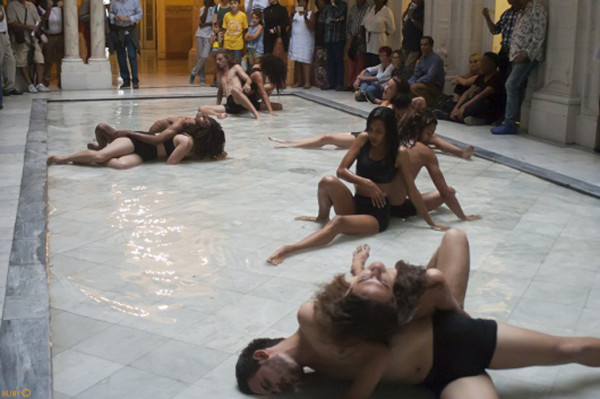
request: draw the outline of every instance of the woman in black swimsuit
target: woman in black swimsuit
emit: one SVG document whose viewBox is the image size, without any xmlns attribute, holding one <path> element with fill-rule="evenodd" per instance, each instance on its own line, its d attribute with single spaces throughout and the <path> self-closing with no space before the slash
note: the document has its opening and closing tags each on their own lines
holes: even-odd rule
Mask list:
<svg viewBox="0 0 600 399">
<path fill-rule="evenodd" d="M 177 164 L 186 159 L 223 159 L 227 155 L 224 150 L 225 138 L 224 133 L 219 123 L 205 114 L 198 113 L 195 118 L 187 118 L 183 117 L 163 119 L 155 122 L 148 132 L 124 130 L 117 130 L 106 124 L 102 123 L 97 126 L 95 131 L 97 143 L 88 143 L 88 150 L 81 151 L 67 156 L 48 156 L 48 164 L 63 164 L 70 163 L 103 165 L 116 169 L 126 169 L 134 167 L 144 162 L 165 159 L 167 164 Z"/>
<path fill-rule="evenodd" d="M 397 155 L 400 144 L 405 144 L 415 141 L 418 137 L 399 136 L 396 117 L 391 109 L 379 106 L 371 112 L 368 118 L 366 131 L 359 134 L 341 162 L 337 170 L 337 177 L 329 176 L 322 179 L 319 184 L 318 191 L 319 212 L 317 217 L 300 217 L 296 220 L 314 221 L 325 225 L 322 229 L 295 244 L 284 246 L 268 258 L 268 262 L 275 265 L 281 263 L 286 256 L 296 251 L 324 245 L 332 241 L 334 237 L 341 233 L 354 235 L 373 234 L 383 231 L 387 228 L 390 216 L 390 205 L 387 200 L 388 191 L 397 174 Z M 355 197 L 340 179 L 355 185 Z M 332 206 L 337 216 L 330 220 L 329 215 Z M 356 160 L 356 174 L 349 170 Z"/>
<path fill-rule="evenodd" d="M 262 110 L 268 110 L 271 115 L 273 111 L 282 109 L 282 105 L 278 103 L 274 103 L 270 101 L 270 96 L 275 89 L 278 92 L 285 87 L 285 80 L 287 76 L 287 66 L 280 58 L 276 57 L 271 54 L 267 54 L 261 58 L 260 63 L 254 64 L 247 72 L 251 80 L 251 86 L 252 90 L 247 96 L 252 96 L 257 100 L 262 99 L 262 103 L 256 108 Z"/>
</svg>

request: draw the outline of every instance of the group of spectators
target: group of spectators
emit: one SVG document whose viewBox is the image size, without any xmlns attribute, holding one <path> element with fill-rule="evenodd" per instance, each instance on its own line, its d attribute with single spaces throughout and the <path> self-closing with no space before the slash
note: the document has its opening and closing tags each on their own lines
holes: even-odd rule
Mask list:
<svg viewBox="0 0 600 399">
<path fill-rule="evenodd" d="M 246 2 L 246 13 L 240 10 L 240 0 L 205 0 L 197 33 L 199 59 L 190 76 L 190 84 L 198 77 L 205 84 L 204 66 L 212 48 L 222 48 L 232 51 L 236 59 L 241 63 L 245 48 L 249 66 L 256 64 L 264 54 L 271 54 L 294 62 L 294 87 L 310 88 L 313 84 L 323 90 L 354 91 L 355 100 L 387 105 L 399 94 L 409 94 L 415 97 L 422 97 L 428 106 L 437 110 L 437 117 L 471 125 L 494 124 L 493 134 L 513 134 L 517 131 L 520 109 L 528 76 L 537 63 L 542 61 L 546 34 L 547 16 L 544 7 L 534 0 L 508 0 L 511 7 L 495 23 L 490 17 L 489 9 L 484 8 L 483 15 L 491 34 L 502 34 L 501 49 L 499 53 L 472 54 L 469 60 L 469 73 L 464 76 L 455 76 L 450 80 L 455 86 L 454 96 L 443 95 L 446 78 L 443 58 L 434 51 L 434 38 L 423 35 L 424 17 L 424 0 L 412 0 L 402 15 L 402 42 L 399 49 L 394 50 L 389 36 L 397 30 L 393 14 L 385 0 L 374 0 L 372 4 L 364 0 L 359 0 L 348 10 L 345 0 L 296 0 L 296 5 L 291 14 L 276 0 L 250 0 Z"/>
</svg>

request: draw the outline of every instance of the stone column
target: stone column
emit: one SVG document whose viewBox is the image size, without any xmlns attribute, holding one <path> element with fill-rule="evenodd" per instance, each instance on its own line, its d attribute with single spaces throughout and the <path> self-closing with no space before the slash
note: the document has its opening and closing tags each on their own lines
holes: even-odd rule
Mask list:
<svg viewBox="0 0 600 399">
<path fill-rule="evenodd" d="M 64 25 L 65 57 L 66 60 L 77 60 L 81 61 L 79 54 L 78 25 L 78 21 L 77 0 L 64 0 L 63 13 Z"/>
<path fill-rule="evenodd" d="M 105 9 L 102 0 L 90 0 L 90 19 L 91 41 L 91 57 L 88 62 L 86 76 L 86 88 L 91 89 L 101 89 L 110 88 L 112 84 L 112 79 L 110 62 L 106 57 L 105 42 L 106 44 L 105 29 Z"/>
</svg>

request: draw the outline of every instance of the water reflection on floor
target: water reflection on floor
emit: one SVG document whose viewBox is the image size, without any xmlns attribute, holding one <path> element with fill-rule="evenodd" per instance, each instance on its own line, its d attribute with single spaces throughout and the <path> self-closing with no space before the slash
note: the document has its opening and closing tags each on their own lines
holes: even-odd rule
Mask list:
<svg viewBox="0 0 600 399">
<path fill-rule="evenodd" d="M 344 152 L 333 150 L 274 150 L 266 136 L 294 137 L 361 129 L 364 120 L 293 97 L 280 97 L 286 111 L 256 122 L 247 115 L 223 120 L 230 160 L 170 166 L 150 163 L 128 171 L 76 166 L 49 167 L 50 235 L 50 278 L 52 317 L 54 387 L 57 398 L 118 398 L 122 397 L 185 398 L 241 398 L 235 387 L 233 368 L 237 352 L 253 337 L 288 335 L 296 329 L 295 314 L 300 304 L 311 297 L 317 285 L 348 269 L 353 249 L 360 243 L 370 243 L 373 257 L 391 266 L 400 257 L 415 263 L 426 263 L 442 236 L 426 227 L 422 220 L 394 221 L 385 233 L 367 238 L 341 238 L 328 247 L 290 257 L 277 269 L 263 262 L 279 246 L 299 239 L 316 230 L 316 225 L 294 221 L 295 216 L 316 213 L 316 186 L 321 177 L 333 174 Z M 597 244 L 600 234 L 595 222 L 600 215 L 598 201 L 496 164 L 476 159 L 470 162 L 440 154 L 439 161 L 449 183 L 456 188 L 465 212 L 483 214 L 484 220 L 462 224 L 445 207 L 432 215 L 436 221 L 466 230 L 471 241 L 472 269 L 466 305 L 473 316 L 492 317 L 556 334 L 600 334 L 600 281 Z M 146 129 L 154 120 L 168 116 L 191 114 L 200 103 L 211 104 L 215 99 L 136 100 L 49 104 L 49 154 L 79 151 L 93 136 L 93 127 L 101 120 L 125 129 Z M 500 391 L 508 397 L 555 398 L 574 381 L 596 379 L 567 396 L 582 399 L 591 388 L 600 389 L 597 376 L 580 367 L 493 373 Z M 383 387 L 375 397 L 398 397 L 398 388 Z M 421 191 L 433 188 L 425 173 L 416 181 Z M 320 395 L 336 390 L 336 385 L 319 385 Z M 302 397 L 315 397 L 309 388 Z"/>
</svg>

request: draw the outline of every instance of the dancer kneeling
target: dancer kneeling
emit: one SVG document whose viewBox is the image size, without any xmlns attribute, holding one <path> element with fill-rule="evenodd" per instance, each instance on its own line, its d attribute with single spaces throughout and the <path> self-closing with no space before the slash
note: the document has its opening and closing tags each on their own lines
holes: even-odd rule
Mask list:
<svg viewBox="0 0 600 399">
<path fill-rule="evenodd" d="M 88 150 L 81 151 L 67 156 L 48 156 L 48 164 L 65 164 L 69 163 L 102 165 L 117 169 L 126 169 L 134 167 L 148 161 L 159 160 L 166 160 L 166 164 L 177 164 L 186 159 L 194 160 L 207 159 L 223 159 L 228 155 L 224 150 L 225 136 L 221 126 L 218 122 L 204 114 L 198 113 L 195 118 L 174 117 L 156 121 L 147 132 L 126 130 L 117 130 L 102 122 L 95 128 L 96 143 L 88 143 Z"/>
<path fill-rule="evenodd" d="M 429 290 L 427 283 L 419 283 L 419 272 L 401 270 L 411 267 L 405 265 L 398 269 L 398 276 L 391 278 L 384 267 L 372 265 L 352 282 L 344 284 L 331 283 L 317 294 L 316 300 L 302 305 L 298 313 L 299 329 L 291 336 L 286 338 L 253 340 L 240 354 L 236 367 L 236 377 L 241 391 L 250 394 L 275 394 L 293 391 L 301 381 L 304 365 L 330 378 L 354 381 L 345 398 L 367 399 L 380 381 L 418 385 L 433 390 L 437 397 L 448 399 L 466 398 L 497 399 L 499 395 L 485 369 L 504 369 L 576 363 L 592 367 L 600 367 L 600 339 L 588 337 L 558 337 L 491 320 L 470 318 L 459 310 L 445 310 L 463 306 L 469 265 L 468 242 L 464 233 L 454 230 L 445 235 L 430 264 L 445 265 L 443 286 L 453 295 L 452 304 L 426 310 L 421 307 Z M 422 311 L 424 317 L 415 317 L 406 325 L 406 315 Z M 422 286 L 411 289 L 415 296 L 406 295 L 411 280 Z"/>
</svg>

